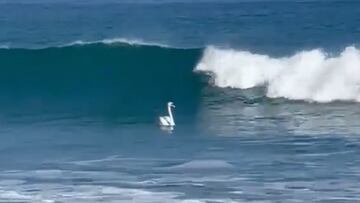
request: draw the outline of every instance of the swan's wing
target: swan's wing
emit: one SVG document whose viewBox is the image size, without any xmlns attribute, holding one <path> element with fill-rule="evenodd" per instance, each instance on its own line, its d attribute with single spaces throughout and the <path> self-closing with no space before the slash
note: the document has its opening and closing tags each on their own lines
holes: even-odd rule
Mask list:
<svg viewBox="0 0 360 203">
<path fill-rule="evenodd" d="M 162 116 L 164 117 L 159 117 L 160 124 L 163 125 L 170 125 L 171 124 L 170 117 L 168 116 Z"/>
<path fill-rule="evenodd" d="M 169 116 L 165 116 L 164 118 L 170 125 L 171 121 L 171 120 Z"/>
</svg>

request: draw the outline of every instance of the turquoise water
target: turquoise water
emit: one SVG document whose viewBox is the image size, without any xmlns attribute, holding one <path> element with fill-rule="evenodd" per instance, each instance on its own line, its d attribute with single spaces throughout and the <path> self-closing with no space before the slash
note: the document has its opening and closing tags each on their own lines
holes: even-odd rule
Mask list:
<svg viewBox="0 0 360 203">
<path fill-rule="evenodd" d="M 286 2 L 280 1 L 188 3 L 140 2 L 135 3 L 107 2 L 23 1 L 0 3 L 0 202 L 52 202 L 56 203 L 131 202 L 359 202 L 359 178 L 360 86 L 360 52 L 357 48 L 360 32 L 359 3 L 355 1 L 303 1 Z M 164 131 L 157 126 L 157 117 L 166 113 L 166 102 L 172 100 L 176 106 L 174 112 L 177 125 L 172 132 Z"/>
</svg>

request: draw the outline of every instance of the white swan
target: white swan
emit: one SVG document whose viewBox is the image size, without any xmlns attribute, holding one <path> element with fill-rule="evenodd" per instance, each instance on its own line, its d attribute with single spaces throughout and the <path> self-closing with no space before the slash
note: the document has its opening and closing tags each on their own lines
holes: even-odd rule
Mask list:
<svg viewBox="0 0 360 203">
<path fill-rule="evenodd" d="M 168 114 L 170 115 L 166 116 L 160 116 L 159 118 L 159 122 L 160 126 L 167 127 L 171 127 L 175 126 L 175 123 L 172 112 L 172 108 L 175 108 L 175 104 L 174 106 L 173 102 L 168 102 L 167 104 Z"/>
</svg>

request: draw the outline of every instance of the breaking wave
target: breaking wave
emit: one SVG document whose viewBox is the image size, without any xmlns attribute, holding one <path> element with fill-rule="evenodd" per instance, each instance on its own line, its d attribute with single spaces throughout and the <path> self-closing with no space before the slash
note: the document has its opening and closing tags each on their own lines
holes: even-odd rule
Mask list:
<svg viewBox="0 0 360 203">
<path fill-rule="evenodd" d="M 139 101 L 146 95 L 150 98 L 162 98 L 160 102 L 166 102 L 169 98 L 184 101 L 199 100 L 201 90 L 204 86 L 203 78 L 192 72 L 194 71 L 210 75 L 210 83 L 221 88 L 228 88 L 249 89 L 263 86 L 266 90 L 264 95 L 270 98 L 285 98 L 289 100 L 300 100 L 312 102 L 352 101 L 360 102 L 360 50 L 355 47 L 348 47 L 337 55 L 331 55 L 319 49 L 305 51 L 301 51 L 291 56 L 278 58 L 244 51 L 229 49 L 223 49 L 212 46 L 205 48 L 184 49 L 171 47 L 158 43 L 145 42 L 141 40 L 131 40 L 123 38 L 115 38 L 96 41 L 76 41 L 67 45 L 40 49 L 23 49 L 7 47 L 0 47 L 0 65 L 2 72 L 0 78 L 4 83 L 0 88 L 4 95 L 18 93 L 22 95 L 36 91 L 37 94 L 60 93 L 82 95 L 86 93 L 92 96 L 99 94 L 103 95 L 108 93 L 122 95 L 122 99 L 130 102 Z"/>
<path fill-rule="evenodd" d="M 303 100 L 313 102 L 352 101 L 360 102 L 360 50 L 351 46 L 342 51 L 338 56 L 331 56 L 323 51 L 318 49 L 307 51 L 302 51 L 288 57 L 276 58 L 266 55 L 255 54 L 247 51 L 241 51 L 225 49 L 221 49 L 214 47 L 209 47 L 205 50 L 202 58 L 194 70 L 210 74 L 214 85 L 223 88 L 227 87 L 244 89 L 262 86 L 266 87 L 266 96 L 272 98 L 284 98 L 292 100 Z"/>
</svg>

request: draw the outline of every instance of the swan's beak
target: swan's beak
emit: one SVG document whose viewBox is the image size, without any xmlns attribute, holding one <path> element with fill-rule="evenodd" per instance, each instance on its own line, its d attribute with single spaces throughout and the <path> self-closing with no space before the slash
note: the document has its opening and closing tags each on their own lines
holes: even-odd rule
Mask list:
<svg viewBox="0 0 360 203">
<path fill-rule="evenodd" d="M 174 108 L 176 108 L 176 106 L 174 105 L 170 105 Z"/>
</svg>

